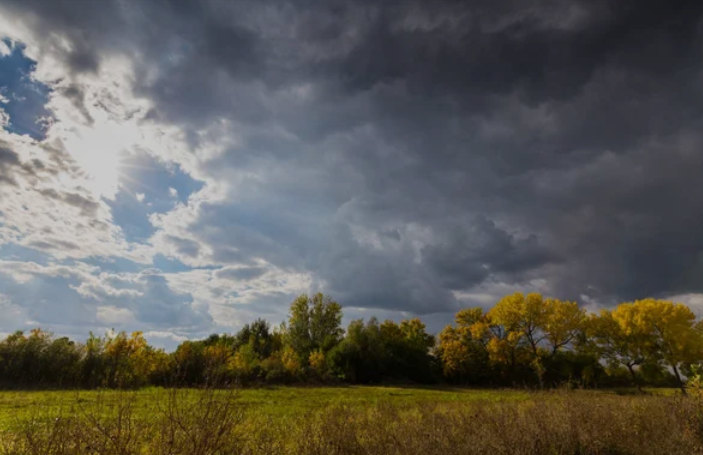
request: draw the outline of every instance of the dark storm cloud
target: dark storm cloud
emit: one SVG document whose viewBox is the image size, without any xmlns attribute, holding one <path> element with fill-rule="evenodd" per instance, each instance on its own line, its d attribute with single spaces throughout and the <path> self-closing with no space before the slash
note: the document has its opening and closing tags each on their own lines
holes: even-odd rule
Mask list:
<svg viewBox="0 0 703 455">
<path fill-rule="evenodd" d="M 667 5 L 655 2 L 570 3 L 582 16 L 572 24 L 549 13 L 550 3 L 521 13 L 520 6 L 496 14 L 484 9 L 475 14 L 463 8 L 453 22 L 451 8 L 433 7 L 424 18 L 434 26 L 405 25 L 421 6 L 368 8 L 367 15 L 355 16 L 352 11 L 366 6 L 351 2 L 340 10 L 352 21 L 331 23 L 324 33 L 301 33 L 308 48 L 320 50 L 326 42 L 337 41 L 341 52 L 306 57 L 300 48 L 287 58 L 291 85 L 307 80 L 317 84 L 313 100 L 301 105 L 306 113 L 278 111 L 292 131 L 313 144 L 332 134 L 348 132 L 360 125 L 371 125 L 368 136 L 343 145 L 340 168 L 329 169 L 336 179 L 322 184 L 333 187 L 344 180 L 350 170 L 361 172 L 364 189 L 355 189 L 370 201 L 357 209 L 368 225 L 387 218 L 403 223 L 423 222 L 441 238 L 423 249 L 421 265 L 414 272 L 400 266 L 389 252 L 370 252 L 354 242 L 336 258 L 350 264 L 347 270 L 337 262 L 317 271 L 335 289 L 361 305 L 412 308 L 417 299 L 401 291 L 422 278 L 434 282 L 429 293 L 447 289 L 468 289 L 492 276 L 513 284 L 542 273 L 558 294 L 574 298 L 583 293 L 622 298 L 661 293 L 700 290 L 700 242 L 695 237 L 703 212 L 691 195 L 700 194 L 694 174 L 701 171 L 696 126 L 701 117 L 700 6 L 690 2 Z M 518 237 L 496 230 L 494 236 L 470 234 L 469 221 L 450 219 L 455 211 L 505 220 L 508 226 L 523 233 Z M 571 226 L 580 211 L 590 211 L 582 226 Z M 338 38 L 352 29 L 358 32 L 349 44 Z M 562 180 L 564 185 L 549 192 L 550 180 Z M 688 152 L 677 138 L 683 134 L 689 136 Z M 440 309 L 441 303 L 426 301 L 417 305 Z M 244 79 L 240 71 L 229 70 L 230 77 Z M 266 81 L 269 68 L 261 68 L 261 81 Z M 396 149 L 388 154 L 378 152 L 382 148 Z"/>
<path fill-rule="evenodd" d="M 123 53 L 135 59 L 135 91 L 155 103 L 149 121 L 177 124 L 197 146 L 201 130 L 222 119 L 236 127 L 237 142 L 198 168 L 214 181 L 238 182 L 230 200 L 204 204 L 189 228 L 192 238 L 166 237 L 184 258 L 193 258 L 210 249 L 216 265 L 248 264 L 259 258 L 286 269 L 308 271 L 341 301 L 354 306 L 410 310 L 420 313 L 453 310 L 458 304 L 451 291 L 468 291 L 490 282 L 521 286 L 542 278 L 559 297 L 576 298 L 583 294 L 605 300 L 703 291 L 703 203 L 703 149 L 702 3 L 698 2 L 615 1 L 469 2 L 372 2 L 362 1 L 298 2 L 273 0 L 256 2 L 81 2 L 3 1 L 47 36 L 59 32 L 75 44 L 66 59 L 73 72 L 95 71 L 104 55 Z"/>
<path fill-rule="evenodd" d="M 526 238 L 518 239 L 499 228 L 491 221 L 481 217 L 473 225 L 456 228 L 443 237 L 441 243 L 425 247 L 423 251 L 423 257 L 430 267 L 443 279 L 444 283 L 449 289 L 462 290 L 481 283 L 491 276 L 519 276 L 520 272 L 537 268 L 546 263 L 558 260 L 555 256 L 540 244 L 536 236 L 532 235 Z"/>
<path fill-rule="evenodd" d="M 326 290 L 345 305 L 360 308 L 370 308 L 388 310 L 401 310 L 421 314 L 456 310 L 457 302 L 449 289 L 442 286 L 441 280 L 426 264 L 419 264 L 414 261 L 413 253 L 408 245 L 393 251 L 360 245 L 349 230 L 343 227 L 337 227 L 333 241 L 327 244 L 317 260 L 316 275 L 327 284 Z"/>
</svg>

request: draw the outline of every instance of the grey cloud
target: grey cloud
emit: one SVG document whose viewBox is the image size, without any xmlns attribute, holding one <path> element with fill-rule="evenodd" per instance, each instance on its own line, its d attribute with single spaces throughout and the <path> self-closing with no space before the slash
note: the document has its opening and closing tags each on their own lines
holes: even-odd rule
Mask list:
<svg viewBox="0 0 703 455">
<path fill-rule="evenodd" d="M 342 225 L 335 230 L 336 234 L 331 242 L 325 244 L 316 261 L 316 275 L 323 281 L 325 289 L 345 305 L 362 308 L 383 309 L 400 309 L 418 314 L 424 314 L 442 311 L 452 311 L 458 308 L 456 299 L 448 289 L 442 286 L 441 278 L 423 262 L 417 262 L 410 243 L 405 243 L 399 247 L 373 246 L 360 243 L 349 230 Z"/>
<path fill-rule="evenodd" d="M 9 332 L 20 329 L 31 329 L 39 325 L 43 327 L 52 326 L 57 323 L 72 326 L 92 327 L 95 314 L 90 305 L 85 305 L 73 289 L 68 286 L 75 281 L 58 277 L 44 276 L 38 276 L 28 282 L 17 283 L 0 271 L 0 284 L 3 293 L 17 306 L 21 309 L 24 317 L 20 326 L 0 324 L 0 328 L 5 332 Z"/>
<path fill-rule="evenodd" d="M 0 147 L 0 163 L 7 166 L 12 165 L 16 166 L 20 164 L 19 158 L 16 153 L 9 149 L 4 147 Z"/>
<path fill-rule="evenodd" d="M 196 242 L 191 240 L 169 235 L 167 237 L 167 241 L 175 246 L 176 249 L 179 254 L 192 258 L 197 257 L 200 250 L 200 245 Z"/>
<path fill-rule="evenodd" d="M 91 125 L 95 122 L 85 105 L 85 94 L 81 88 L 77 84 L 73 84 L 63 90 L 63 95 L 67 97 L 74 105 L 83 116 L 86 121 L 87 125 Z"/>
<path fill-rule="evenodd" d="M 450 312 L 459 304 L 452 291 L 469 291 L 488 282 L 528 287 L 535 278 L 545 280 L 554 294 L 571 299 L 584 294 L 607 301 L 643 296 L 703 291 L 701 181 L 702 170 L 702 6 L 699 2 L 567 1 L 467 3 L 454 1 L 385 3 L 344 0 L 325 2 L 137 2 L 102 2 L 99 9 L 84 2 L 5 2 L 11 12 L 36 19 L 46 37 L 55 32 L 66 36 L 85 57 L 67 60 L 74 71 L 93 71 L 102 56 L 119 52 L 135 59 L 135 92 L 155 103 L 147 122 L 176 124 L 197 148 L 200 130 L 223 118 L 232 125 L 233 146 L 196 168 L 210 179 L 229 183 L 229 200 L 202 205 L 186 239 L 164 225 L 165 235 L 185 261 L 210 251 L 213 265 L 253 265 L 261 259 L 283 269 L 308 272 L 343 303 L 364 308 L 402 309 L 419 313 Z"/>
<path fill-rule="evenodd" d="M 224 246 L 218 246 L 213 253 L 213 259 L 216 263 L 231 264 L 251 264 L 251 258 L 246 254 L 242 252 L 235 248 Z"/>
<path fill-rule="evenodd" d="M 15 167 L 20 165 L 20 163 L 18 155 L 10 149 L 0 146 L 0 183 L 4 182 L 13 186 L 17 184 L 13 176 L 13 169 L 10 167 Z"/>
<path fill-rule="evenodd" d="M 89 273 L 79 264 L 41 266 L 36 264 L 27 263 L 27 267 L 15 264 L 0 271 L 0 284 L 3 294 L 26 315 L 21 327 L 0 324 L 0 330 L 9 331 L 24 328 L 34 328 L 38 323 L 44 328 L 57 328 L 63 333 L 68 330 L 79 339 L 85 338 L 89 330 L 103 330 L 111 328 L 119 330 L 169 330 L 187 334 L 196 333 L 201 335 L 211 328 L 213 321 L 209 314 L 195 304 L 191 295 L 173 290 L 160 270 L 145 270 L 138 274 Z M 134 317 L 131 321 L 101 321 L 99 307 L 127 311 Z M 29 272 L 32 276 L 30 280 L 20 282 L 14 281 L 12 275 Z"/>
<path fill-rule="evenodd" d="M 80 194 L 67 192 L 66 193 L 62 193 L 52 188 L 38 190 L 38 193 L 46 197 L 61 201 L 80 209 L 83 216 L 91 217 L 95 217 L 100 205 L 96 200 Z"/>
<path fill-rule="evenodd" d="M 278 106 L 284 124 L 317 151 L 310 156 L 301 151 L 287 161 L 291 173 L 316 165 L 328 173 L 316 182 L 329 191 L 341 191 L 340 198 L 365 202 L 348 206 L 354 217 L 372 228 L 378 224 L 420 223 L 445 242 L 425 244 L 422 263 L 415 272 L 398 265 L 404 261 L 383 252 L 370 253 L 352 243 L 339 253 L 338 262 L 320 260 L 321 251 L 335 249 L 329 234 L 315 240 L 290 235 L 298 224 L 261 218 L 255 236 L 272 227 L 285 226 L 288 232 L 275 234 L 263 243 L 230 236 L 205 239 L 208 244 L 231 243 L 280 263 L 283 259 L 266 251 L 292 251 L 309 257 L 305 264 L 351 300 L 409 308 L 417 305 L 401 287 L 422 277 L 441 283 L 434 290 L 465 289 L 490 279 L 520 284 L 543 273 L 557 294 L 572 298 L 597 289 L 601 297 L 627 298 L 641 294 L 693 289 L 680 277 L 695 275 L 698 241 L 688 239 L 689 251 L 670 250 L 676 229 L 667 228 L 660 214 L 668 213 L 688 227 L 696 226 L 702 210 L 684 202 L 685 193 L 676 172 L 691 176 L 701 170 L 700 151 L 690 150 L 687 164 L 669 161 L 667 176 L 657 176 L 670 153 L 658 148 L 644 153 L 653 141 L 673 141 L 683 133 L 696 140 L 694 124 L 700 120 L 700 7 L 687 3 L 680 8 L 609 2 L 571 4 L 585 11 L 583 20 L 570 28 L 561 25 L 546 2 L 522 15 L 517 7 L 495 13 L 481 6 L 476 16 L 465 6 L 451 28 L 451 9 L 427 7 L 438 25 L 427 28 L 398 26 L 410 16 L 411 7 L 371 8 L 368 22 L 333 23 L 323 31 L 291 36 L 313 47 L 335 39 L 353 26 L 362 32 L 348 44 L 339 43 L 340 53 L 319 54 L 316 61 L 295 53 L 285 61 L 291 64 L 289 84 L 312 81 L 312 98 Z M 456 213 L 503 221 L 520 235 L 492 230 L 469 242 L 470 220 Z M 212 164 L 222 169 L 253 157 L 241 150 Z M 595 206 L 584 226 L 571 226 L 574 213 Z M 210 226 L 229 213 L 226 206 L 217 206 L 203 225 Z M 384 297 L 356 299 L 365 287 L 388 291 Z M 575 185 L 549 190 L 551 180 L 575 178 Z M 615 222 L 634 210 L 646 224 Z M 311 199 L 279 194 L 293 205 L 305 206 Z M 666 273 L 646 263 L 666 262 Z M 345 12 L 365 5 L 347 2 Z M 305 21 L 303 12 L 290 18 Z M 615 157 L 609 162 L 601 162 L 609 153 Z"/>
<path fill-rule="evenodd" d="M 71 250 L 78 251 L 81 247 L 77 244 L 73 242 L 56 239 L 52 239 L 47 241 L 31 241 L 26 245 L 41 251 L 56 251 Z"/>
<path fill-rule="evenodd" d="M 181 328 L 186 327 L 191 330 L 195 328 L 202 328 L 212 322 L 211 317 L 206 313 L 195 309 L 192 304 L 193 300 L 192 296 L 185 294 L 178 294 L 170 288 L 165 277 L 161 275 L 151 274 L 141 275 L 138 281 L 143 287 L 144 295 L 136 299 L 132 298 L 127 299 L 129 307 L 133 310 L 138 320 L 155 327 Z"/>
<path fill-rule="evenodd" d="M 444 284 L 451 289 L 459 290 L 466 289 L 481 283 L 491 276 L 517 280 L 521 272 L 530 271 L 551 262 L 557 262 L 557 257 L 538 241 L 534 234 L 524 238 L 518 238 L 500 229 L 490 220 L 480 216 L 471 226 L 456 227 L 445 235 L 440 243 L 423 247 L 423 260 L 444 280 Z"/>
<path fill-rule="evenodd" d="M 225 268 L 217 271 L 215 274 L 218 278 L 239 281 L 247 281 L 255 279 L 264 275 L 267 271 L 267 269 L 262 267 L 243 267 L 239 268 Z"/>
</svg>

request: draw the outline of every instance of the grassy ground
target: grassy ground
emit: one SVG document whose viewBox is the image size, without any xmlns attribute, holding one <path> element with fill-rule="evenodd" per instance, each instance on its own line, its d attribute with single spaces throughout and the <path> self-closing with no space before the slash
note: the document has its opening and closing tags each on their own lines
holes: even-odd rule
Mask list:
<svg viewBox="0 0 703 455">
<path fill-rule="evenodd" d="M 361 408 L 379 404 L 389 404 L 403 406 L 429 403 L 433 404 L 511 402 L 518 402 L 530 399 L 535 393 L 511 389 L 476 389 L 441 387 L 397 387 L 342 386 L 338 387 L 273 387 L 237 390 L 238 402 L 251 412 L 275 418 L 295 417 L 330 406 L 338 405 Z M 133 400 L 136 414 L 146 415 L 156 411 L 166 399 L 166 390 L 157 388 L 150 388 L 132 392 L 100 391 L 0 391 L 0 429 L 11 427 L 13 422 L 41 414 L 58 414 L 73 410 L 77 412 L 90 411 L 99 403 L 109 408 L 110 404 L 122 399 L 126 393 Z M 599 391 L 577 391 L 581 395 L 601 394 L 632 395 L 635 389 L 620 389 Z M 646 393 L 654 395 L 673 395 L 676 389 L 649 389 Z M 188 392 L 184 391 L 183 396 L 188 396 Z"/>
<path fill-rule="evenodd" d="M 647 394 L 634 394 L 632 389 L 589 391 L 556 391 L 484 390 L 430 387 L 280 387 L 226 391 L 144 389 L 136 392 L 88 391 L 0 392 L 0 455 L 142 455 L 275 454 L 356 455 L 395 454 L 399 455 L 508 454 L 649 455 L 703 454 L 703 398 L 677 396 L 672 389 L 649 390 Z"/>
<path fill-rule="evenodd" d="M 274 387 L 245 389 L 237 391 L 239 403 L 257 414 L 275 417 L 292 417 L 332 405 L 344 405 L 354 407 L 364 407 L 380 403 L 389 403 L 403 406 L 420 403 L 491 402 L 525 400 L 530 396 L 529 392 L 514 390 L 479 390 L 455 388 L 423 387 L 383 387 L 349 386 L 347 387 Z M 157 388 L 151 388 L 132 392 L 100 391 L 0 391 L 0 429 L 10 427 L 13 422 L 42 413 L 58 413 L 74 408 L 79 412 L 93 408 L 99 402 L 104 404 L 119 400 L 126 394 L 135 400 L 135 411 L 139 414 L 150 413 L 166 399 L 166 390 Z"/>
</svg>

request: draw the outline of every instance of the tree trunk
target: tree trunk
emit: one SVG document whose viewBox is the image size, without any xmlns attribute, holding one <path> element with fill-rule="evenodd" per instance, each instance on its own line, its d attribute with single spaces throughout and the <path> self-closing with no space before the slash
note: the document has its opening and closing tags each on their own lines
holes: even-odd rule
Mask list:
<svg viewBox="0 0 703 455">
<path fill-rule="evenodd" d="M 637 389 L 639 393 L 643 393 L 640 382 L 638 380 L 632 365 L 627 365 L 627 367 L 631 375 L 633 382 Z"/>
<path fill-rule="evenodd" d="M 687 393 L 685 385 L 676 366 L 677 365 L 672 365 L 672 368 L 679 384 L 679 386 L 683 395 L 687 395 Z"/>
</svg>

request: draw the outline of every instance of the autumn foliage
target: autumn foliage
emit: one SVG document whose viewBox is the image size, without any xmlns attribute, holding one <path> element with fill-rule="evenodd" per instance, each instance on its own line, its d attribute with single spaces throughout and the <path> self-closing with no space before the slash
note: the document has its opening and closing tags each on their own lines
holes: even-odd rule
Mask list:
<svg viewBox="0 0 703 455">
<path fill-rule="evenodd" d="M 445 382 L 464 385 L 549 388 L 566 384 L 579 387 L 664 385 L 677 386 L 685 393 L 685 382 L 703 364 L 703 324 L 686 305 L 651 298 L 627 303 L 591 314 L 574 302 L 544 297 L 540 294 L 513 294 L 504 297 L 490 309 L 471 308 L 458 311 L 453 322 L 434 337 L 418 317 L 402 321 L 355 320 L 342 329 L 342 306 L 325 295 L 301 295 L 292 302 L 287 321 L 276 327 L 261 319 L 246 325 L 236 334 L 214 334 L 203 340 L 184 341 L 171 353 L 149 346 L 142 333 L 110 333 L 102 337 L 91 334 L 83 344 L 39 330 L 12 333 L 0 342 L 0 384 L 5 387 L 112 388 L 136 388 L 149 385 L 183 386 L 313 382 L 324 383 Z"/>
</svg>

